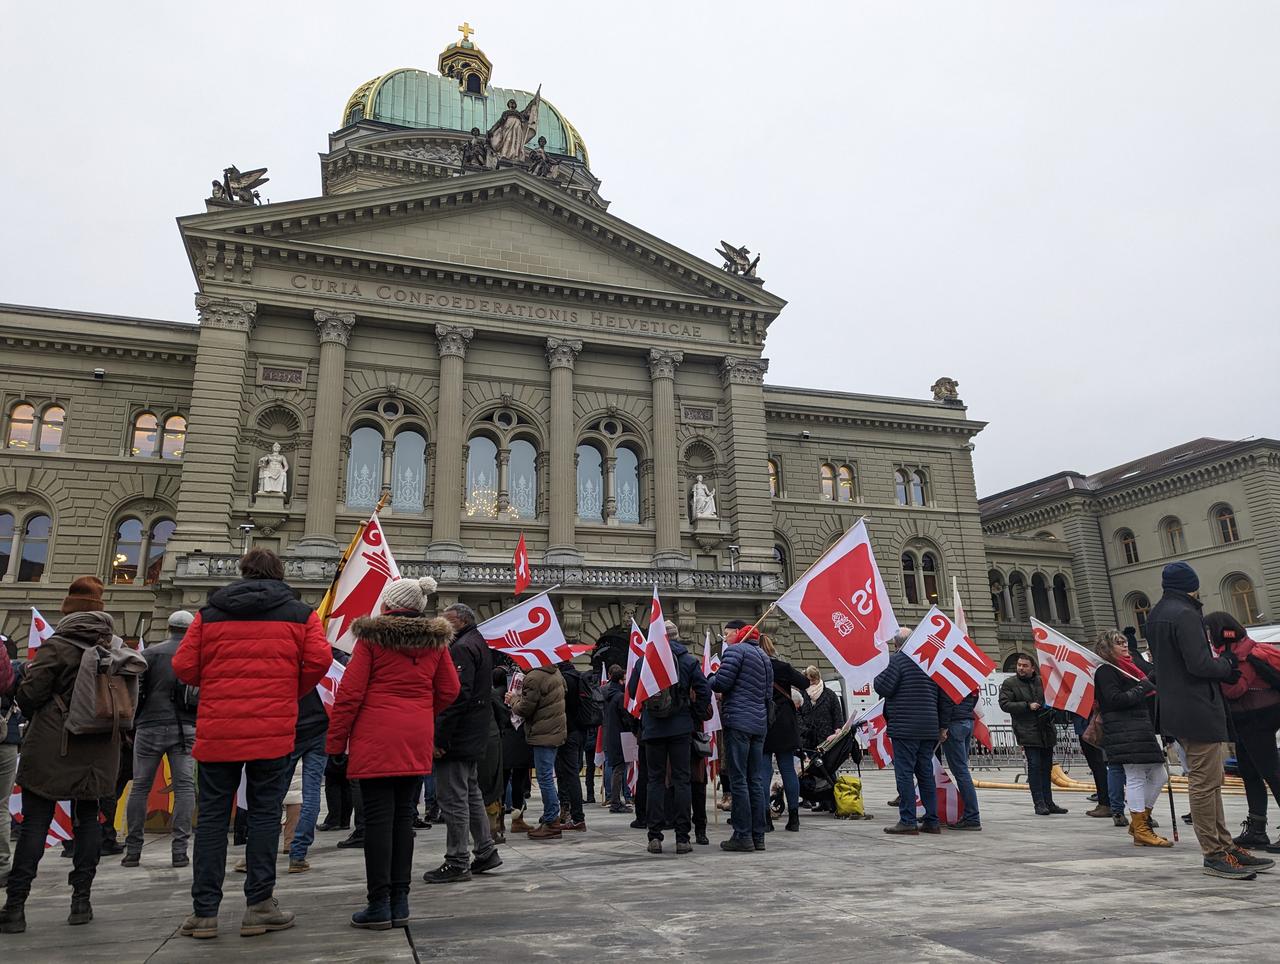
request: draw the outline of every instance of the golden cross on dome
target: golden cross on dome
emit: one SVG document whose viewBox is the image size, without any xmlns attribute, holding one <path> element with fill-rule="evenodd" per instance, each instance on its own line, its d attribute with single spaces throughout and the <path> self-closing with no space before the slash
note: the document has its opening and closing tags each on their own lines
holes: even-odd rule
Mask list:
<svg viewBox="0 0 1280 964">
<path fill-rule="evenodd" d="M 469 22 L 464 21 L 464 23 L 456 28 L 463 34 L 463 42 L 468 42 L 471 34 L 476 31 L 470 26 Z"/>
</svg>

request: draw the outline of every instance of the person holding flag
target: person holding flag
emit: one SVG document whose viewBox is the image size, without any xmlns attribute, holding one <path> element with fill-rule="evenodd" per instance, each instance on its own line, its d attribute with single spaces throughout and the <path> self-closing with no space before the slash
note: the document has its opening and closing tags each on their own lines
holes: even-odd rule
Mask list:
<svg viewBox="0 0 1280 964">
<path fill-rule="evenodd" d="M 958 821 L 948 824 L 949 829 L 971 831 L 982 830 L 977 792 L 969 769 L 969 745 L 977 724 L 977 705 L 981 690 L 980 685 L 953 707 L 942 743 L 942 750 L 956 788 L 963 803 L 963 817 Z M 953 575 L 952 594 L 954 602 L 954 624 L 963 636 L 968 637 L 969 633 L 965 611 L 959 594 L 957 580 Z"/>
<path fill-rule="evenodd" d="M 1015 675 L 1006 678 L 1001 686 L 998 700 L 1000 708 L 1011 717 L 1013 732 L 1016 742 L 1023 748 L 1027 763 L 1027 778 L 1036 815 L 1066 814 L 1068 810 L 1057 805 L 1053 800 L 1051 774 L 1057 735 L 1050 707 L 1046 705 L 1044 685 L 1033 658 L 1021 652 L 1016 658 Z"/>
<path fill-rule="evenodd" d="M 560 801 L 555 778 L 555 764 L 558 749 L 568 737 L 565 697 L 566 684 L 556 664 L 539 664 L 530 668 L 525 674 L 519 692 L 511 691 L 505 697 L 514 714 L 524 719 L 525 738 L 533 754 L 535 771 L 543 804 L 543 812 L 536 827 L 528 832 L 529 838 L 537 841 L 561 839 L 562 833 L 559 825 Z"/>
</svg>

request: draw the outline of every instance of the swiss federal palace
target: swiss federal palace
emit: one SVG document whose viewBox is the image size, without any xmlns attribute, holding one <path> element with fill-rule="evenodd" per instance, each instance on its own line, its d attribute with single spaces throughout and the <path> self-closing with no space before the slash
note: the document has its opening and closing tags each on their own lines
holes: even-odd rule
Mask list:
<svg viewBox="0 0 1280 964">
<path fill-rule="evenodd" d="M 971 443 L 986 424 L 970 417 L 950 377 L 920 388 L 922 398 L 896 398 L 778 386 L 767 381 L 766 336 L 786 338 L 785 300 L 767 290 L 746 247 L 691 254 L 610 213 L 583 136 L 547 95 L 493 86 L 491 62 L 464 32 L 431 70 L 399 69 L 356 87 L 320 160 L 319 196 L 263 205 L 255 192 L 265 173 L 227 168 L 200 212 L 178 219 L 196 290 L 192 316 L 162 321 L 0 304 L 0 630 L 24 647 L 32 605 L 51 617 L 74 576 L 99 573 L 120 634 L 135 637 L 173 607 L 198 608 L 210 590 L 237 577 L 237 557 L 252 543 L 283 555 L 290 584 L 318 603 L 350 538 L 379 502 L 386 535 L 404 576 L 436 576 L 442 605 L 461 599 L 487 617 L 511 604 L 513 547 L 524 533 L 537 587 L 550 587 L 569 637 L 622 646 L 632 613 L 643 622 L 654 583 L 693 649 L 728 617 L 756 617 L 844 531 L 864 515 L 900 622 L 914 625 L 934 602 L 949 612 L 957 585 L 975 637 L 1000 661 L 1030 644 L 1029 613 L 1083 641 L 1107 626 L 1143 625 L 1166 561 L 1185 557 L 1199 571 L 1207 609 L 1229 609 L 1247 624 L 1280 620 L 1280 442 L 1200 439 L 1091 476 L 1067 471 L 979 501 L 975 488 Z M 818 653 L 784 617 L 768 619 L 787 656 L 804 664 Z"/>
</svg>

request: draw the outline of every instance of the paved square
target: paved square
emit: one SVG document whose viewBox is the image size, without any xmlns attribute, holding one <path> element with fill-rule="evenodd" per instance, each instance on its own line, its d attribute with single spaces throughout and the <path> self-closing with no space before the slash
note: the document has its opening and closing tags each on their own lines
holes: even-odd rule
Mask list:
<svg viewBox="0 0 1280 964">
<path fill-rule="evenodd" d="M 588 806 L 589 832 L 542 844 L 512 836 L 499 873 L 469 883 L 434 887 L 414 882 L 411 928 L 378 933 L 355 931 L 346 920 L 364 896 L 361 853 L 335 850 L 339 834 L 320 834 L 308 875 L 280 875 L 276 896 L 299 916 L 294 930 L 245 940 L 238 936 L 242 877 L 229 872 L 218 940 L 199 942 L 174 936 L 189 907 L 190 872 L 168 867 L 166 838 L 150 837 L 140 869 L 120 868 L 117 857 L 104 860 L 94 891 L 95 922 L 83 928 L 67 927 L 67 862 L 50 852 L 29 902 L 27 934 L 0 937 L 0 960 L 7 962 L 389 961 L 648 960 L 925 961 L 1274 961 L 1280 936 L 1280 873 L 1264 874 L 1250 884 L 1203 877 L 1191 828 L 1181 824 L 1182 842 L 1171 850 L 1135 850 L 1124 830 L 1082 814 L 1089 806 L 1083 793 L 1059 794 L 1070 815 L 1037 818 L 1021 791 L 980 791 L 985 831 L 978 833 L 945 832 L 941 837 L 890 838 L 880 831 L 896 817 L 885 803 L 894 793 L 891 773 L 864 773 L 873 821 L 846 821 L 805 813 L 800 834 L 770 833 L 767 852 L 751 855 L 723 854 L 717 844 L 728 832 L 725 821 L 710 826 L 712 845 L 687 856 L 645 854 L 645 834 L 598 807 Z M 438 863 L 443 847 L 442 826 L 418 833 L 414 879 Z M 1233 830 L 1245 814 L 1242 796 L 1226 799 Z M 1168 806 L 1162 797 L 1159 833 L 1169 833 Z"/>
</svg>

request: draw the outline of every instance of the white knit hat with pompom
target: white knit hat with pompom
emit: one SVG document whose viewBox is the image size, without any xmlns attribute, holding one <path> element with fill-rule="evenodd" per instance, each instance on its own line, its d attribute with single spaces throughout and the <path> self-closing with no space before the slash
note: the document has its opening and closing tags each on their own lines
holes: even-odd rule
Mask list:
<svg viewBox="0 0 1280 964">
<path fill-rule="evenodd" d="M 426 609 L 429 598 L 437 589 L 437 581 L 429 575 L 418 579 L 400 579 L 389 584 L 383 592 L 379 605 L 379 612 L 384 613 L 391 611 L 408 611 L 422 612 Z"/>
</svg>

